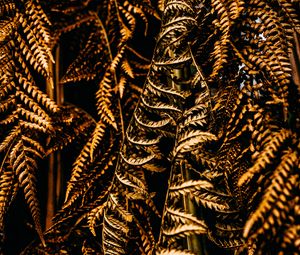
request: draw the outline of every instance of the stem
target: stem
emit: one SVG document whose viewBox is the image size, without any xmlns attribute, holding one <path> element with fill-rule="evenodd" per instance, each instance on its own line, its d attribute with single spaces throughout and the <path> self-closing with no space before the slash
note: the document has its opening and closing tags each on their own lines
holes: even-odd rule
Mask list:
<svg viewBox="0 0 300 255">
<path fill-rule="evenodd" d="M 47 229 L 52 226 L 52 219 L 55 215 L 56 209 L 60 202 L 62 197 L 62 183 L 63 179 L 61 163 L 61 152 L 56 152 L 49 155 L 48 168 L 48 187 L 47 198 L 46 217 L 45 224 Z M 61 46 L 57 45 L 55 51 L 55 67 L 52 63 L 50 66 L 50 73 L 53 74 L 50 81 L 47 82 L 47 92 L 49 96 L 52 100 L 55 100 L 58 106 L 62 105 L 64 102 L 64 98 L 63 87 L 59 84 L 60 76 L 60 47 Z M 52 83 L 54 79 L 54 84 Z"/>
<path fill-rule="evenodd" d="M 202 248 L 203 246 L 201 243 L 201 237 L 199 237 L 195 235 L 192 235 L 187 237 L 187 244 L 188 250 L 200 255 L 204 254 L 202 250 L 205 250 Z M 193 215 L 197 215 L 197 208 L 188 196 L 184 196 L 183 200 L 184 208 L 185 212 L 189 213 Z M 180 168 L 182 176 L 185 182 L 192 179 L 190 175 L 189 171 L 185 166 L 184 162 L 182 160 L 180 163 Z"/>
<path fill-rule="evenodd" d="M 191 75 L 191 70 L 190 66 L 186 66 L 178 68 L 172 68 L 172 76 L 168 83 L 177 90 L 181 91 L 188 89 L 183 87 L 185 83 L 178 84 L 173 80 L 188 81 Z M 165 213 L 165 211 L 168 205 L 169 188 L 172 183 L 173 174 L 176 167 L 180 167 L 180 172 L 184 182 L 192 179 L 190 175 L 189 171 L 185 166 L 183 159 L 175 158 L 173 162 L 169 178 L 168 185 L 168 190 L 166 195 L 166 199 L 163 211 L 163 216 Z M 204 255 L 205 251 L 204 247 L 202 243 L 202 238 L 195 235 L 190 236 L 186 237 L 187 247 L 188 250 L 198 255 Z M 184 211 L 189 214 L 197 216 L 197 208 L 188 196 L 184 196 L 182 201 L 183 203 Z M 162 242 L 161 237 L 162 239 L 162 233 L 164 222 L 164 216 L 161 223 L 161 227 L 160 234 L 158 244 Z M 178 133 L 180 132 L 179 127 L 177 127 L 176 136 L 175 140 L 177 140 Z M 170 57 L 175 58 L 174 52 L 170 51 Z M 201 71 L 200 74 L 201 76 Z"/>
<path fill-rule="evenodd" d="M 55 51 L 55 86 L 56 98 L 56 102 L 58 106 L 62 105 L 64 102 L 64 95 L 63 86 L 61 86 L 60 81 L 60 45 L 58 44 Z M 55 201 L 57 206 L 58 206 L 62 199 L 62 186 L 63 178 L 61 160 L 61 152 L 59 151 L 55 153 L 56 157 L 56 168 L 57 166 L 56 173 L 56 201 Z"/>
<path fill-rule="evenodd" d="M 203 255 L 205 254 L 205 250 L 202 243 L 202 238 L 197 236 L 198 235 L 189 235 L 191 236 L 187 236 L 187 247 L 189 251 L 193 252 L 198 255 Z M 173 77 L 171 78 L 175 78 L 182 81 L 183 80 L 188 81 L 190 78 L 191 74 L 191 70 L 190 66 L 184 66 L 184 67 L 177 69 L 173 69 Z M 191 199 L 187 195 L 183 197 L 183 203 L 184 211 L 189 214 L 191 214 L 195 216 L 197 215 L 197 208 Z M 187 181 L 192 179 L 192 178 L 188 169 L 187 169 L 183 160 L 179 159 L 179 165 L 181 174 L 184 181 Z M 196 63 L 191 50 L 190 46 L 188 46 L 195 66 L 196 66 L 197 70 L 201 76 L 201 79 L 204 80 L 204 78 L 202 75 L 202 71 L 201 73 L 198 66 Z M 188 88 L 183 88 L 181 84 L 178 84 L 173 81 L 172 82 L 172 86 L 178 90 L 184 90 Z M 171 57 L 175 57 L 173 52 L 170 52 Z"/>
<path fill-rule="evenodd" d="M 102 21 L 98 15 L 95 16 L 97 17 L 95 17 L 102 29 L 102 31 L 104 35 L 107 46 L 107 48 L 108 50 L 111 63 L 113 62 L 113 57 L 111 49 L 109 40 L 108 35 L 106 31 L 106 30 L 105 26 L 104 26 Z M 114 72 L 114 78 L 116 87 L 118 83 L 117 81 L 116 72 Z"/>
<path fill-rule="evenodd" d="M 58 106 L 62 105 L 64 102 L 64 92 L 63 87 L 60 83 L 60 71 L 61 73 L 60 66 L 60 46 L 59 43 L 56 47 L 55 52 L 55 84 L 56 102 Z"/>
<path fill-rule="evenodd" d="M 47 230 L 50 227 L 52 223 L 52 219 L 54 215 L 55 207 L 54 185 L 54 168 L 55 160 L 54 155 L 53 153 L 49 155 L 48 162 L 48 168 L 47 189 L 47 198 L 46 213 L 45 226 Z M 53 70 L 53 66 L 52 62 L 49 61 L 49 72 L 51 76 L 47 79 L 46 89 L 47 93 L 50 98 L 50 99 L 54 100 L 54 91 Z"/>
<path fill-rule="evenodd" d="M 54 184 L 55 186 L 54 178 L 55 174 L 54 173 L 55 158 L 53 153 L 49 155 L 48 164 L 48 178 L 47 200 L 46 217 L 46 221 L 45 226 L 47 230 L 52 224 L 52 219 L 54 215 L 55 211 L 55 201 Z"/>
<path fill-rule="evenodd" d="M 172 164 L 168 181 L 168 187 L 165 198 L 165 202 L 163 210 L 161 223 L 160 225 L 160 229 L 159 238 L 157 244 L 158 242 L 158 247 L 161 243 L 162 241 L 162 236 L 164 220 L 165 217 L 164 216 L 166 212 L 166 210 L 168 206 L 169 187 L 170 187 L 172 183 L 173 171 L 174 165 Z"/>
<path fill-rule="evenodd" d="M 118 105 L 120 113 L 121 130 L 122 134 L 122 140 L 126 139 L 125 138 L 125 130 L 124 121 L 122 109 L 121 100 L 119 96 L 118 99 Z"/>
</svg>

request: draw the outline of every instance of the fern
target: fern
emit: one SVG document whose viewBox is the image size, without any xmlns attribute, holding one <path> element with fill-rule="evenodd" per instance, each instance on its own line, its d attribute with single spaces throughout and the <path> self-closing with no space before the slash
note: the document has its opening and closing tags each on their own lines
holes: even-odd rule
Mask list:
<svg viewBox="0 0 300 255">
<path fill-rule="evenodd" d="M 275 0 L 186 0 L 157 1 L 158 8 L 163 14 L 161 28 L 151 62 L 140 42 L 143 32 L 151 34 L 158 15 L 149 0 L 137 1 L 133 0 L 75 1 L 45 3 L 54 30 L 52 42 L 43 28 L 48 21 L 34 1 L 27 1 L 28 8 L 37 10 L 24 15 L 17 11 L 16 18 L 6 18 L 1 25 L 6 34 L 14 30 L 14 43 L 6 44 L 8 36 L 3 39 L 7 46 L 2 49 L 7 53 L 11 47 L 20 46 L 12 58 L 8 53 L 1 59 L 2 84 L 0 108 L 4 135 L 0 147 L 3 152 L 5 171 L 14 171 L 21 187 L 34 189 L 35 177 L 28 174 L 37 169 L 35 163 L 50 150 L 37 135 L 49 140 L 51 146 L 60 134 L 75 124 L 74 130 L 67 134 L 51 150 L 57 150 L 78 139 L 73 137 L 84 129 L 88 133 L 74 162 L 63 208 L 55 218 L 55 224 L 45 235 L 50 248 L 35 248 L 54 254 L 62 251 L 90 253 L 119 254 L 228 254 L 299 254 L 299 94 L 298 49 L 299 1 Z M 51 83 L 51 55 L 49 49 L 61 39 L 70 41 L 69 53 L 72 57 L 66 59 L 66 71 L 60 83 L 82 85 L 95 84 L 95 103 L 96 121 L 86 115 L 81 123 L 77 109 L 70 110 L 75 117 L 68 123 L 68 107 L 59 109 L 33 83 L 32 69 Z M 7 1 L 2 8 L 5 16 L 15 12 L 16 6 Z M 28 202 L 37 205 L 33 190 L 27 197 Z M 28 167 L 20 164 L 24 157 L 33 159 Z M 42 41 L 35 50 L 30 48 L 36 41 Z M 4 197 L 12 192 L 4 185 Z M 33 215 L 37 214 L 37 206 L 32 206 Z M 11 157 L 16 160 L 10 167 Z M 59 124 L 53 126 L 53 119 Z"/>
<path fill-rule="evenodd" d="M 9 23 L 4 22 L 5 26 L 11 24 L 11 29 L 4 32 L 5 39 L 2 43 L 1 48 L 3 52 L 3 57 L 1 63 L 1 98 L 5 103 L 1 108 L 1 125 L 5 130 L 1 139 L 1 151 L 5 156 L 3 160 L 6 169 L 12 169 L 12 176 L 16 176 L 19 186 L 23 189 L 26 201 L 32 214 L 36 230 L 44 244 L 42 230 L 40 220 L 40 213 L 39 202 L 37 197 L 36 180 L 36 172 L 38 169 L 38 161 L 45 156 L 45 138 L 53 133 L 54 129 L 52 125 L 51 115 L 56 114 L 59 110 L 55 103 L 35 85 L 35 78 L 30 69 L 32 69 L 49 80 L 51 79 L 49 71 L 52 59 L 50 45 L 50 36 L 47 29 L 48 23 L 47 17 L 37 2 L 33 1 L 24 1 L 22 4 L 22 9 L 15 9 L 16 14 L 13 19 L 8 19 Z M 4 200 L 9 201 L 14 197 L 14 191 Z M 16 185 L 11 183 L 12 189 Z M 6 6 L 5 2 L 0 4 Z M 11 50 L 14 54 L 10 54 Z M 9 206 L 8 202 L 5 206 Z"/>
<path fill-rule="evenodd" d="M 139 2 L 133 1 L 106 1 L 100 4 L 88 1 L 84 3 L 76 2 L 71 3 L 55 1 L 46 5 L 50 19 L 54 18 L 53 23 L 54 37 L 52 43 L 54 44 L 64 36 L 74 36 L 79 43 L 76 47 L 78 55 L 69 66 L 61 81 L 62 85 L 74 83 L 81 84 L 87 81 L 91 84 L 99 85 L 95 96 L 97 115 L 97 125 L 91 117 L 86 116 L 86 126 L 79 119 L 73 118 L 75 132 L 86 130 L 86 142 L 74 163 L 70 180 L 67 185 L 66 200 L 61 211 L 57 215 L 54 220 L 55 224 L 46 234 L 47 242 L 52 244 L 57 243 L 58 247 L 67 244 L 68 248 L 62 248 L 62 250 L 76 248 L 71 238 L 83 238 L 83 251 L 90 252 L 88 238 L 90 234 L 96 234 L 97 242 L 101 241 L 101 227 L 99 232 L 98 225 L 103 219 L 108 219 L 103 229 L 106 231 L 121 223 L 119 216 L 125 216 L 121 220 L 130 219 L 121 213 L 128 210 L 123 205 L 124 200 L 119 200 L 119 195 L 115 196 L 107 194 L 111 190 L 110 183 L 116 161 L 116 152 L 120 146 L 121 136 L 125 136 L 124 128 L 128 123 L 128 119 L 135 106 L 139 91 L 133 88 L 140 86 L 139 76 L 144 76 L 147 70 L 148 60 L 140 54 L 134 47 L 137 34 L 142 29 L 136 24 L 141 23 L 147 30 L 149 19 L 158 18 L 158 14 L 148 1 Z M 65 113 L 66 120 L 59 120 L 60 132 L 69 131 L 53 150 L 66 146 L 75 139 L 69 125 L 68 118 Z M 140 176 L 130 175 L 125 178 L 122 174 L 119 179 L 126 183 L 131 182 L 139 186 L 142 182 Z M 149 194 L 145 193 L 143 199 L 149 208 L 154 208 Z M 82 231 L 86 234 L 85 220 L 89 224 L 91 232 L 81 237 L 75 235 Z M 119 208 L 116 219 L 116 213 L 107 212 L 107 208 Z M 139 231 L 147 231 L 145 226 L 141 226 Z M 54 143 L 58 138 L 54 137 L 50 144 Z M 87 33 L 76 33 L 86 29 Z M 140 201 L 139 196 L 131 199 Z M 79 111 L 76 107 L 73 114 L 77 116 L 75 112 Z M 48 248 L 39 248 L 50 252 Z M 80 11 L 80 19 L 76 18 Z M 139 64 L 141 60 L 147 64 Z M 62 235 L 56 239 L 54 235 Z M 138 163 L 137 157 L 134 162 Z M 74 50 L 71 45 L 70 50 Z M 54 253 L 57 248 L 53 248 Z M 108 197 L 109 201 L 105 202 Z M 68 228 L 64 227 L 69 224 Z"/>
<path fill-rule="evenodd" d="M 5 220 L 5 216 L 10 205 L 16 195 L 17 192 L 19 187 L 15 174 L 12 168 L 6 162 L 1 168 L 1 175 L 0 188 L 1 194 L 0 198 L 1 203 L 0 204 L 1 216 L 0 220 L 1 234 L 1 243 L 3 246 L 3 244 L 5 240 L 5 223 L 4 225 Z"/>
</svg>

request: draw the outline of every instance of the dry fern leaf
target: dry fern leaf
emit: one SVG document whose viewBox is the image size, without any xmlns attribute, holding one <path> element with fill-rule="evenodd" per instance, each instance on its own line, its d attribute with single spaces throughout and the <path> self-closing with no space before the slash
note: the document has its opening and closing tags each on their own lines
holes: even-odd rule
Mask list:
<svg viewBox="0 0 300 255">
<path fill-rule="evenodd" d="M 37 196 L 35 171 L 37 170 L 37 160 L 43 157 L 44 151 L 41 145 L 36 141 L 26 136 L 22 135 L 19 141 L 15 143 L 10 153 L 10 163 L 18 178 L 19 183 L 20 187 L 22 187 L 24 191 L 25 198 L 29 206 L 35 225 L 35 227 L 43 244 L 46 241 L 44 241 L 42 229 L 40 221 L 40 213 L 39 202 Z"/>
<path fill-rule="evenodd" d="M 207 230 L 206 228 L 202 226 L 197 224 L 185 224 L 183 225 L 179 225 L 173 228 L 165 228 L 162 230 L 164 235 L 170 238 L 174 238 L 176 239 L 181 238 L 192 235 L 197 234 L 206 234 Z"/>
<path fill-rule="evenodd" d="M 290 183 L 290 176 L 292 171 L 294 167 L 298 165 L 298 160 L 297 153 L 293 152 L 287 152 L 282 156 L 281 161 L 272 174 L 271 183 L 266 189 L 261 201 L 260 202 L 258 207 L 249 218 L 245 226 L 244 232 L 244 236 L 247 237 L 252 228 L 258 221 L 263 222 L 267 214 L 273 211 L 280 219 L 280 215 L 276 213 L 280 214 L 280 211 L 284 212 L 287 209 L 284 205 L 286 201 L 291 195 L 291 191 L 290 189 L 294 186 Z"/>
<path fill-rule="evenodd" d="M 174 208 L 169 207 L 165 209 L 168 217 L 171 217 L 172 221 L 175 222 L 186 225 L 184 224 L 192 223 L 195 225 L 200 225 L 204 228 L 202 229 L 206 229 L 207 227 L 204 221 L 200 220 L 196 217 L 191 214 L 185 212 L 181 210 Z"/>
<path fill-rule="evenodd" d="M 238 212 L 229 206 L 231 205 L 227 202 L 228 198 L 226 199 L 225 199 L 221 196 L 212 192 L 204 191 L 198 192 L 200 191 L 196 191 L 192 196 L 192 198 L 196 201 L 198 205 L 202 205 L 205 208 L 212 210 L 216 212 L 225 213 L 235 213 Z"/>
<path fill-rule="evenodd" d="M 266 166 L 270 165 L 272 163 L 272 159 L 276 158 L 276 157 L 280 152 L 280 148 L 286 141 L 290 137 L 291 133 L 287 130 L 285 129 L 281 129 L 281 130 L 273 134 L 274 135 L 267 140 L 269 140 L 265 145 L 262 151 L 258 154 L 255 162 L 253 166 L 243 175 L 241 177 L 239 181 L 238 185 L 241 186 L 246 184 L 253 179 L 253 177 L 260 173 L 260 172 L 265 170 Z"/>
<path fill-rule="evenodd" d="M 83 196 L 83 193 L 88 191 L 101 176 L 110 171 L 115 162 L 116 157 L 113 153 L 112 150 L 116 144 L 116 140 L 106 135 L 109 134 L 105 128 L 105 124 L 98 122 L 95 128 L 91 135 L 81 150 L 75 161 L 71 172 L 71 176 L 68 182 L 67 187 L 64 205 L 65 209 L 71 206 L 79 197 Z M 101 143 L 103 146 L 103 157 L 97 164 L 97 160 L 99 160 L 99 153 L 98 147 Z M 101 139 L 110 139 L 110 144 L 107 149 L 101 141 Z M 98 170 L 100 166 L 102 170 Z M 97 170 L 99 171 L 96 174 L 95 171 Z M 96 165 L 99 163 L 99 167 Z M 106 164 L 104 162 L 107 160 Z"/>
<path fill-rule="evenodd" d="M 126 236 L 129 231 L 129 229 L 127 225 L 126 225 L 122 222 L 116 219 L 106 215 L 106 212 L 104 212 L 103 221 L 103 231 L 102 229 L 103 246 L 104 254 L 126 254 L 124 249 L 126 240 Z"/>
<path fill-rule="evenodd" d="M 16 4 L 12 1 L 14 0 L 2 0 L 0 4 L 0 10 L 1 16 L 8 16 L 14 14 L 16 10 Z"/>
<path fill-rule="evenodd" d="M 182 183 L 182 184 L 170 186 L 169 188 L 170 196 L 178 196 L 179 194 L 182 195 L 188 195 L 195 191 L 202 189 L 207 189 L 212 188 L 212 184 L 208 182 L 203 180 L 199 180 L 195 181 L 194 180 L 190 180 Z"/>
<path fill-rule="evenodd" d="M 201 106 L 197 106 L 202 110 L 198 113 L 184 114 L 185 116 L 184 122 L 179 124 L 179 127 L 182 129 L 189 126 L 199 126 L 204 127 L 207 123 L 207 107 L 202 105 L 199 105 Z"/>
<path fill-rule="evenodd" d="M 124 154 L 123 156 L 123 153 L 120 153 L 121 158 L 129 165 L 136 166 L 140 166 L 145 164 L 149 162 L 156 157 L 155 156 L 153 153 L 153 155 L 149 155 L 145 157 L 134 157 L 126 158 Z"/>
<path fill-rule="evenodd" d="M 154 78 L 155 77 L 148 76 L 147 79 L 147 85 L 148 85 L 147 89 L 153 93 L 155 95 L 160 96 L 175 97 L 177 96 L 183 99 L 187 97 L 186 96 L 183 92 L 171 87 L 167 87 L 161 84 L 159 84 L 159 80 L 157 83 Z"/>
<path fill-rule="evenodd" d="M 164 118 L 160 120 L 154 121 L 150 120 L 143 116 L 143 114 L 138 108 L 134 113 L 134 118 L 138 125 L 142 126 L 142 127 L 154 129 L 157 128 L 157 129 L 162 128 L 169 124 L 171 122 L 171 118 L 167 116 Z"/>
<path fill-rule="evenodd" d="M 4 235 L 4 220 L 6 213 L 8 210 L 11 203 L 15 197 L 19 186 L 14 172 L 12 168 L 6 163 L 5 163 L 1 166 L 0 185 L 0 227 L 1 235 L 5 236 Z"/>
<path fill-rule="evenodd" d="M 50 141 L 47 144 L 47 149 L 46 154 L 48 155 L 67 146 L 73 142 L 77 142 L 77 144 L 81 140 L 85 141 L 87 136 L 91 133 L 92 129 L 94 128 L 96 124 L 94 119 L 86 112 L 79 108 L 72 105 L 65 105 L 60 107 L 60 112 L 52 118 L 55 123 L 55 134 L 50 137 Z"/>
<path fill-rule="evenodd" d="M 94 131 L 92 135 L 92 138 L 90 152 L 90 158 L 93 162 L 94 152 L 98 147 L 102 140 L 105 134 L 105 131 L 106 125 L 100 121 L 100 122 L 97 123 Z"/>
<path fill-rule="evenodd" d="M 114 76 L 113 78 L 114 74 L 109 70 L 105 73 L 103 80 L 101 81 L 99 85 L 99 89 L 96 94 L 98 114 L 101 120 L 102 120 L 116 129 L 117 129 L 117 125 L 115 119 L 115 117 L 111 110 L 111 106 L 112 104 L 111 100 L 112 94 L 111 94 L 113 86 L 114 80 L 113 82 Z"/>
<path fill-rule="evenodd" d="M 125 208 L 119 203 L 119 199 L 115 195 L 111 193 L 109 196 L 108 203 L 109 203 L 108 205 L 112 210 L 116 210 L 123 219 L 127 222 L 131 222 L 133 219 L 133 215 Z"/>
<path fill-rule="evenodd" d="M 142 95 L 141 100 L 144 106 L 150 110 L 156 111 L 154 110 L 163 111 L 172 111 L 176 112 L 181 113 L 181 109 L 176 106 L 175 105 L 161 102 L 153 102 L 152 100 L 151 104 L 147 99 L 143 96 Z"/>
<path fill-rule="evenodd" d="M 155 239 L 152 233 L 153 231 L 151 226 L 149 222 L 145 223 L 147 224 L 141 225 L 140 222 L 137 220 L 135 220 L 136 225 L 137 223 L 137 228 L 141 236 L 141 247 L 139 247 L 139 251 L 142 253 L 140 254 L 149 255 L 153 254 L 153 252 L 155 248 Z"/>
<path fill-rule="evenodd" d="M 126 173 L 122 174 L 118 172 L 115 175 L 117 179 L 118 179 L 120 183 L 136 190 L 136 192 L 140 192 L 142 193 L 146 191 L 146 188 L 143 182 L 136 177 L 130 174 L 131 173 Z M 127 197 L 133 199 L 133 197 L 128 194 Z M 133 195 L 135 195 L 134 193 Z"/>
<path fill-rule="evenodd" d="M 280 254 L 284 254 L 285 250 L 290 248 L 293 247 L 294 243 L 295 245 L 296 243 L 295 252 L 299 251 L 299 242 L 300 226 L 299 224 L 291 225 L 284 231 L 283 240 L 281 246 L 283 250 Z"/>
<path fill-rule="evenodd" d="M 15 33 L 16 38 L 16 42 L 19 43 L 20 48 L 23 52 L 24 56 L 26 56 L 26 60 L 33 64 L 37 70 L 47 77 L 49 76 L 49 63 L 54 60 L 51 53 L 50 44 L 50 35 L 46 27 L 49 26 L 49 22 L 45 14 L 39 4 L 32 1 L 26 1 L 25 6 L 25 11 L 23 15 L 17 12 L 16 16 L 16 20 L 18 21 L 22 28 L 21 28 L 26 37 L 26 41 L 22 39 L 21 35 L 19 33 Z"/>
<path fill-rule="evenodd" d="M 104 203 L 96 207 L 89 212 L 87 216 L 88 220 L 89 228 L 91 232 L 95 237 L 96 235 L 95 229 L 96 223 L 103 215 L 105 208 L 107 204 L 107 202 L 104 202 Z"/>
<path fill-rule="evenodd" d="M 109 59 L 109 52 L 107 42 L 105 37 L 106 35 L 106 31 L 104 31 L 105 28 L 99 24 L 99 19 L 96 13 L 90 11 L 89 15 L 85 19 L 85 23 L 90 24 L 86 29 L 90 32 L 89 36 L 86 42 L 80 51 L 77 57 L 68 68 L 66 72 L 61 81 L 61 83 L 78 82 L 82 80 L 87 80 L 87 81 L 95 79 L 98 75 L 98 73 L 103 72 L 108 63 L 98 62 L 102 59 Z"/>
<path fill-rule="evenodd" d="M 90 155 L 91 139 L 89 139 L 89 140 L 84 146 L 80 153 L 76 159 L 74 163 L 70 179 L 68 183 L 66 193 L 65 199 L 65 203 L 66 205 L 68 200 L 69 202 L 69 199 L 74 188 L 76 182 L 80 177 L 82 173 L 86 167 L 90 159 Z"/>
<path fill-rule="evenodd" d="M 1 122 L 5 131 L 1 137 L 0 152 L 6 154 L 7 160 L 24 192 L 25 198 L 31 212 L 34 221 L 35 227 L 44 245 L 43 235 L 40 220 L 40 210 L 36 187 L 36 172 L 38 168 L 38 161 L 45 156 L 44 144 L 47 137 L 53 133 L 52 116 L 60 110 L 53 101 L 35 85 L 35 80 L 46 81 L 41 77 L 48 79 L 50 75 L 49 70 L 49 66 L 52 59 L 50 45 L 50 38 L 48 30 L 49 23 L 45 14 L 37 1 L 24 1 L 17 4 L 13 21 L 11 19 L 9 24 L 1 22 L 1 29 L 5 36 L 1 38 L 1 51 L 2 51 L 0 75 L 2 77 L 0 90 L 1 98 L 6 103 L 0 108 Z M 4 30 L 2 30 L 2 25 L 5 25 Z M 11 28 L 7 30 L 7 26 Z"/>
<path fill-rule="evenodd" d="M 189 251 L 185 250 L 181 250 L 175 249 L 169 248 L 171 249 L 162 249 L 156 252 L 156 255 L 194 255 L 196 254 Z"/>
<path fill-rule="evenodd" d="M 185 133 L 180 135 L 178 138 L 178 143 L 175 148 L 174 155 L 175 156 L 179 154 L 188 152 L 195 149 L 195 147 L 202 145 L 202 144 L 207 142 L 216 140 L 216 139 L 215 135 L 209 132 L 205 132 L 200 130 L 197 130 L 193 131 L 189 131 Z"/>
<path fill-rule="evenodd" d="M 142 137 L 142 135 L 140 134 L 137 136 L 133 136 L 135 131 L 133 127 L 134 126 L 129 126 L 126 132 L 126 137 L 128 141 L 132 144 L 133 144 L 137 146 L 149 146 L 158 144 L 162 136 L 161 135 L 157 135 L 157 136 L 150 139 L 146 137 Z"/>
</svg>

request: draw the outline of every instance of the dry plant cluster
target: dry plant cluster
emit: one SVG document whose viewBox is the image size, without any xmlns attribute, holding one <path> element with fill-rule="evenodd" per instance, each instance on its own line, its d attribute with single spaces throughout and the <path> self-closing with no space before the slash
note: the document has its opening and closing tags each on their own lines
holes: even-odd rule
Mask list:
<svg viewBox="0 0 300 255">
<path fill-rule="evenodd" d="M 84 254 L 125 255 L 129 254 L 158 255 L 209 255 L 213 254 L 256 255 L 300 255 L 300 52 L 300 0 L 51 0 L 0 0 L 0 248 L 4 247 L 9 229 L 5 226 L 7 214 L 17 194 L 21 193 L 30 212 L 35 229 L 39 237 L 25 248 L 21 254 Z M 64 199 L 49 228 L 44 231 L 42 203 L 39 193 L 39 178 L 56 164 L 56 175 L 61 176 L 62 186 L 57 194 Z M 80 96 L 80 86 L 95 93 L 91 100 Z M 67 91 L 78 100 L 69 104 Z M 88 100 L 89 107 L 80 107 L 81 103 Z M 70 159 L 63 157 L 64 153 L 71 154 Z"/>
</svg>

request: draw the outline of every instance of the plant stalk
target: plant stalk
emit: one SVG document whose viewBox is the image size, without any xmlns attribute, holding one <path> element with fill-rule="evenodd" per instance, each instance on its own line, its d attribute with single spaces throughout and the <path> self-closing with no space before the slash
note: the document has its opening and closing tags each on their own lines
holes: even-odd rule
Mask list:
<svg viewBox="0 0 300 255">
<path fill-rule="evenodd" d="M 202 241 L 201 238 L 196 235 L 191 235 L 187 237 L 187 246 L 188 250 L 198 255 L 204 255 L 205 253 L 204 248 L 201 241 Z M 191 71 L 190 66 L 185 66 L 185 67 L 178 69 L 173 69 L 173 78 L 175 78 L 182 81 L 189 80 Z M 195 205 L 188 195 L 183 197 L 183 202 L 184 210 L 186 213 L 191 214 L 195 216 L 198 214 L 197 209 Z M 182 177 L 183 177 L 184 181 L 187 181 L 192 179 L 189 171 L 186 167 L 183 160 L 180 160 L 180 165 L 179 165 Z M 182 85 L 175 83 L 177 82 L 172 82 L 172 86 L 176 88 L 178 91 L 183 90 L 187 88 L 182 88 Z"/>
<path fill-rule="evenodd" d="M 62 182 L 63 180 L 61 162 L 61 152 L 54 152 L 49 155 L 48 166 L 48 186 L 47 195 L 46 216 L 45 225 L 47 229 L 52 226 L 52 219 L 56 212 L 58 206 L 61 200 L 62 194 Z M 62 105 L 64 101 L 64 96 L 63 89 L 59 82 L 60 78 L 60 47 L 58 44 L 55 49 L 55 63 L 50 65 L 50 72 L 52 75 L 52 82 L 47 82 L 47 92 L 49 96 L 52 100 L 55 100 L 58 106 Z"/>
</svg>

